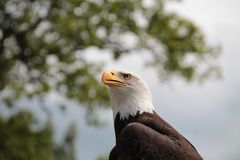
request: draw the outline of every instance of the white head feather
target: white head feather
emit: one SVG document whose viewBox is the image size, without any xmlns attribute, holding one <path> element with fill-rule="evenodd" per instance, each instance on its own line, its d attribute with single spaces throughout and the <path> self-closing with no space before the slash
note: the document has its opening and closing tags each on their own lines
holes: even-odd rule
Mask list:
<svg viewBox="0 0 240 160">
<path fill-rule="evenodd" d="M 145 82 L 139 77 L 135 74 L 130 72 L 116 72 L 115 70 L 115 74 L 119 74 L 117 76 L 127 84 L 125 85 L 117 86 L 113 85 L 109 85 L 110 97 L 111 105 L 114 119 L 119 112 L 120 116 L 120 119 L 126 119 L 130 116 L 128 115 L 134 116 L 138 113 L 148 112 L 153 114 L 154 108 L 152 101 L 151 93 L 149 88 Z M 125 75 L 130 75 L 129 79 L 124 78 Z"/>
</svg>

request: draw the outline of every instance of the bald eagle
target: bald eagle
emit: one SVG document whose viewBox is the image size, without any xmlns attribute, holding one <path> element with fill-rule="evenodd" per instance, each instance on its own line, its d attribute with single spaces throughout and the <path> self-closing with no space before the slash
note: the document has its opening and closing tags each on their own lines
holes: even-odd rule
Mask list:
<svg viewBox="0 0 240 160">
<path fill-rule="evenodd" d="M 150 90 L 144 81 L 134 73 L 113 70 L 104 72 L 102 76 L 102 82 L 109 87 L 111 105 L 113 113 L 116 144 L 111 151 L 109 156 L 109 160 L 203 160 L 193 145 L 177 131 L 160 117 L 155 111 L 152 101 Z"/>
</svg>

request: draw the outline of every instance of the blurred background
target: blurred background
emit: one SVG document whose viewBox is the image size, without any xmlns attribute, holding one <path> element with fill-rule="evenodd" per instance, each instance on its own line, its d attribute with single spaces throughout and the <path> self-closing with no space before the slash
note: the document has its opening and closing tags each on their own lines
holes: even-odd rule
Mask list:
<svg viewBox="0 0 240 160">
<path fill-rule="evenodd" d="M 83 0 L 0 0 L 0 160 L 91 160 L 105 160 L 115 143 L 112 113 L 110 107 L 107 88 L 100 83 L 101 72 L 112 69 L 133 71 L 141 76 L 149 85 L 152 92 L 154 104 L 158 113 L 188 139 L 198 150 L 205 160 L 240 160 L 240 100 L 239 47 L 240 23 L 238 19 L 240 2 L 236 0 L 208 0 L 194 1 L 186 0 L 182 1 L 176 0 Z"/>
</svg>

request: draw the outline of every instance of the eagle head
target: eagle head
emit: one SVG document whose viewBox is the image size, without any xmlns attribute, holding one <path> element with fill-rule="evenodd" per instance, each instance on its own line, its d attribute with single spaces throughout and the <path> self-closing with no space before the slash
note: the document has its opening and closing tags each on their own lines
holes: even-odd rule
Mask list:
<svg viewBox="0 0 240 160">
<path fill-rule="evenodd" d="M 120 119 L 126 119 L 130 116 L 128 115 L 135 116 L 137 113 L 142 114 L 140 113 L 146 112 L 153 113 L 154 109 L 151 96 L 151 93 L 148 86 L 147 85 L 140 77 L 133 73 L 125 71 L 121 71 L 111 70 L 112 71 L 107 71 L 103 73 L 102 78 L 102 82 L 109 87 L 111 105 L 113 112 L 114 119 L 119 112 L 120 116 Z"/>
</svg>

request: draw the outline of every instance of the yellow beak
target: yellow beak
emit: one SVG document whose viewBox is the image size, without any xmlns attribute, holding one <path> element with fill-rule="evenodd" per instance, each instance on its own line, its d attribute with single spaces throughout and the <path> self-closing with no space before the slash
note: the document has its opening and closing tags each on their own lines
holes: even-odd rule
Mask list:
<svg viewBox="0 0 240 160">
<path fill-rule="evenodd" d="M 102 78 L 102 83 L 106 84 L 104 85 L 113 86 L 122 86 L 127 84 L 123 81 L 125 80 L 120 79 L 122 78 L 118 76 L 120 75 L 114 70 L 110 71 L 107 71 L 103 73 Z"/>
</svg>

